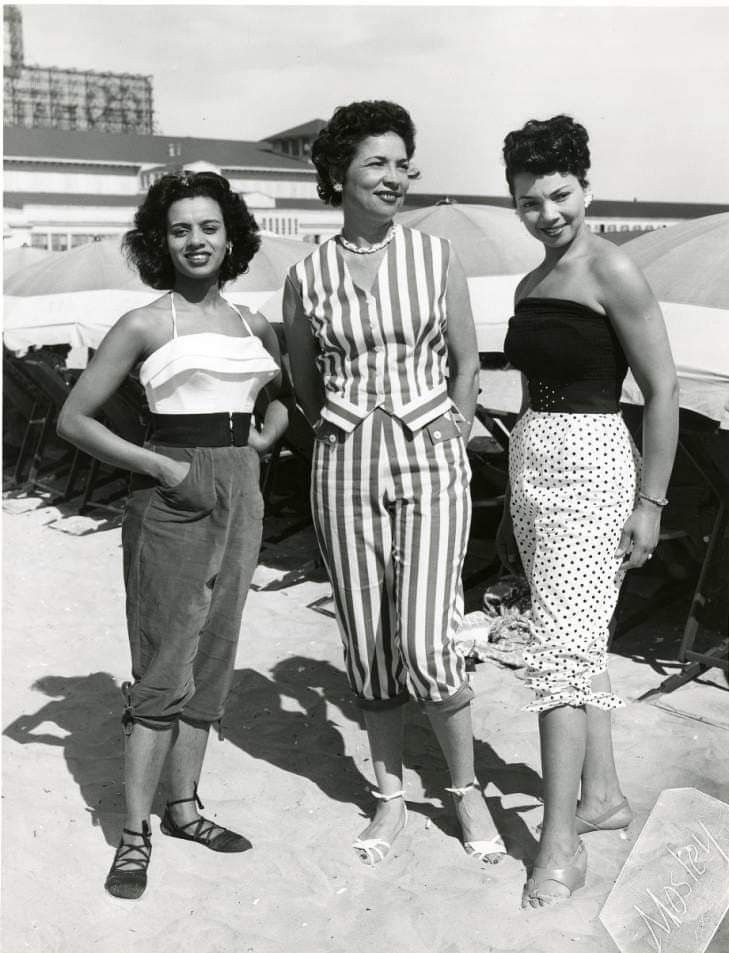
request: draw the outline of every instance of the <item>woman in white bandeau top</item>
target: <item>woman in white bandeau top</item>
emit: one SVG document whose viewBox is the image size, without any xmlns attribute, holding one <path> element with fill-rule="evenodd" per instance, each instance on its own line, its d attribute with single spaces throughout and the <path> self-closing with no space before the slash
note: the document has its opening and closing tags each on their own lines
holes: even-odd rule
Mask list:
<svg viewBox="0 0 729 953">
<path fill-rule="evenodd" d="M 113 896 L 135 900 L 144 892 L 151 853 L 150 809 L 164 767 L 168 799 L 161 825 L 162 833 L 197 843 L 219 852 L 239 852 L 252 847 L 246 838 L 200 815 L 197 789 L 210 726 L 220 722 L 231 685 L 242 610 L 260 548 L 263 503 L 259 487 L 259 455 L 272 448 L 287 429 L 287 407 L 278 399 L 281 377 L 276 335 L 263 316 L 234 308 L 220 293 L 223 283 L 243 273 L 260 246 L 257 224 L 223 177 L 210 173 L 165 175 L 150 188 L 123 246 L 145 283 L 166 293 L 145 307 L 127 313 L 112 327 L 68 398 L 59 417 L 58 434 L 100 460 L 133 473 L 122 529 L 127 623 L 131 649 L 132 681 L 124 683 L 125 781 L 126 817 L 121 839 L 104 886 Z M 137 446 L 116 435 L 97 418 L 104 403 L 136 367 L 151 411 L 151 430 L 145 446 Z M 261 389 L 266 388 L 268 401 L 260 431 L 250 418 Z"/>
</svg>

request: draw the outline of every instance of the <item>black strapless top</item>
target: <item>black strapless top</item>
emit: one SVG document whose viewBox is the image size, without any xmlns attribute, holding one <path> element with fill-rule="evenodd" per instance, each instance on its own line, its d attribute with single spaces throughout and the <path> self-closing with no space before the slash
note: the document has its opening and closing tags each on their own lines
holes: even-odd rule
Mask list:
<svg viewBox="0 0 729 953">
<path fill-rule="evenodd" d="M 529 382 L 530 405 L 532 409 L 543 412 L 599 413 L 616 413 L 619 409 L 619 400 L 628 365 L 622 346 L 608 318 L 586 305 L 568 299 L 535 297 L 526 297 L 518 302 L 514 316 L 510 319 L 504 345 L 504 353 L 510 363 L 525 374 Z"/>
</svg>

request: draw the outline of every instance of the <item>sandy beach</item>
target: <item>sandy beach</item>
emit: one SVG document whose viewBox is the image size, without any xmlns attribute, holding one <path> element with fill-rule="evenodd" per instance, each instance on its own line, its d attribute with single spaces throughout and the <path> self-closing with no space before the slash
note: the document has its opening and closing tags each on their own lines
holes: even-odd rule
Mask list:
<svg viewBox="0 0 729 953">
<path fill-rule="evenodd" d="M 248 835 L 255 848 L 241 855 L 220 855 L 160 834 L 161 799 L 153 811 L 153 852 L 147 892 L 139 903 L 114 900 L 102 888 L 123 821 L 120 683 L 130 676 L 124 620 L 119 524 L 104 523 L 84 536 L 63 532 L 70 520 L 50 505 L 25 510 L 14 501 L 4 512 L 3 783 L 3 950 L 8 953 L 380 953 L 397 949 L 411 953 L 614 953 L 615 945 L 597 916 L 657 797 L 665 788 L 694 787 L 721 800 L 729 789 L 729 692 L 717 669 L 656 702 L 635 700 L 677 669 L 668 650 L 662 663 L 656 644 L 673 645 L 683 622 L 674 607 L 622 638 L 610 658 L 613 683 L 629 704 L 615 713 L 615 740 L 620 774 L 638 819 L 629 835 L 598 833 L 586 838 L 589 860 L 587 885 L 569 902 L 541 912 L 519 909 L 525 870 L 536 850 L 536 827 L 541 819 L 539 757 L 535 716 L 520 709 L 530 697 L 516 673 L 485 661 L 473 673 L 477 771 L 510 855 L 497 867 L 483 867 L 464 854 L 444 788 L 448 775 L 433 737 L 415 704 L 407 708 L 405 783 L 410 811 L 408 826 L 384 864 L 370 870 L 350 848 L 373 804 L 368 792 L 373 780 L 365 734 L 345 681 L 335 620 L 307 607 L 330 592 L 320 574 L 291 571 L 315 555 L 309 529 L 262 551 L 258 590 L 249 595 L 222 741 L 211 736 L 200 792 L 208 815 Z M 729 925 L 725 920 L 708 949 L 713 953 L 729 948 Z"/>
</svg>

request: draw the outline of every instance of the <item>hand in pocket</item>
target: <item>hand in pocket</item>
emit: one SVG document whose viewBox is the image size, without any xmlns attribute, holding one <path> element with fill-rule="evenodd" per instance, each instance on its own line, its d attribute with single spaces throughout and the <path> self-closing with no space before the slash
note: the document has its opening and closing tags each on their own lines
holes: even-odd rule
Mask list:
<svg viewBox="0 0 729 953">
<path fill-rule="evenodd" d="M 160 468 L 159 481 L 163 488 L 170 489 L 182 483 L 189 473 L 190 469 L 190 463 L 173 460 L 164 456 L 164 462 Z"/>
</svg>

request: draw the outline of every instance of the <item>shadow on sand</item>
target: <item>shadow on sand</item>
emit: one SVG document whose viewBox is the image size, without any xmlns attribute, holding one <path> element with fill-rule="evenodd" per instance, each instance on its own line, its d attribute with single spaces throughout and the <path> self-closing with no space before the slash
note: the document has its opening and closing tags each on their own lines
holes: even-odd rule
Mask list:
<svg viewBox="0 0 729 953">
<path fill-rule="evenodd" d="M 108 844 L 116 846 L 121 826 L 120 815 L 124 810 L 121 784 L 123 757 L 123 738 L 120 723 L 122 705 L 119 687 L 111 675 L 102 671 L 83 676 L 50 675 L 39 679 L 31 687 L 52 698 L 33 714 L 22 715 L 5 728 L 3 735 L 20 744 L 43 744 L 61 748 L 70 774 L 78 786 L 93 825 L 101 828 Z M 37 730 L 55 724 L 60 731 Z"/>
<path fill-rule="evenodd" d="M 375 776 L 364 776 L 346 750 L 344 740 L 338 726 L 349 721 L 362 730 L 362 745 L 367 745 L 362 712 L 355 704 L 344 673 L 329 662 L 295 655 L 276 664 L 271 671 L 271 679 L 252 669 L 237 670 L 225 717 L 225 738 L 253 757 L 313 781 L 328 798 L 358 806 L 363 817 L 371 816 L 374 802 L 369 793 Z M 541 795 L 541 777 L 525 763 L 507 764 L 487 741 L 475 739 L 476 771 L 482 783 L 493 782 L 501 794 L 486 798 L 497 827 L 513 856 L 526 859 L 535 853 L 537 844 L 520 814 L 534 806 L 533 800 Z M 457 838 L 460 832 L 444 788 L 450 783 L 445 762 L 426 716 L 411 702 L 405 713 L 405 767 L 419 774 L 426 798 L 440 799 L 443 808 L 427 804 L 410 805 L 412 811 L 423 814 L 446 833 Z M 503 808 L 500 796 L 522 794 L 533 801 L 523 807 Z M 300 710 L 294 712 L 282 703 L 285 698 L 297 703 Z"/>
<path fill-rule="evenodd" d="M 253 669 L 236 670 L 224 720 L 225 738 L 252 757 L 263 760 L 282 770 L 311 780 L 331 800 L 356 805 L 363 817 L 370 817 L 374 803 L 369 792 L 375 779 L 364 775 L 346 749 L 341 726 L 350 722 L 362 732 L 361 743 L 367 745 L 362 713 L 356 705 L 343 672 L 329 662 L 296 655 L 276 663 L 268 677 Z M 108 844 L 113 847 L 118 840 L 123 803 L 123 738 L 120 726 L 122 701 L 118 685 L 109 673 L 98 672 L 83 676 L 45 676 L 34 683 L 33 688 L 52 698 L 32 714 L 20 716 L 3 731 L 6 737 L 20 744 L 44 744 L 62 748 L 68 770 L 78 786 L 93 825 L 101 828 Z M 475 739 L 476 772 L 482 783 L 493 782 L 501 795 L 486 798 L 494 820 L 513 857 L 529 858 L 537 845 L 519 813 L 534 806 L 503 808 L 500 796 L 522 794 L 531 799 L 539 797 L 542 779 L 526 763 L 506 763 L 489 743 Z M 426 798 L 441 801 L 442 807 L 429 804 L 411 805 L 412 810 L 425 816 L 450 836 L 458 837 L 458 828 L 445 788 L 449 781 L 444 759 L 425 715 L 412 703 L 405 711 L 405 767 L 419 774 Z M 52 724 L 58 727 L 58 733 L 48 730 Z"/>
</svg>

